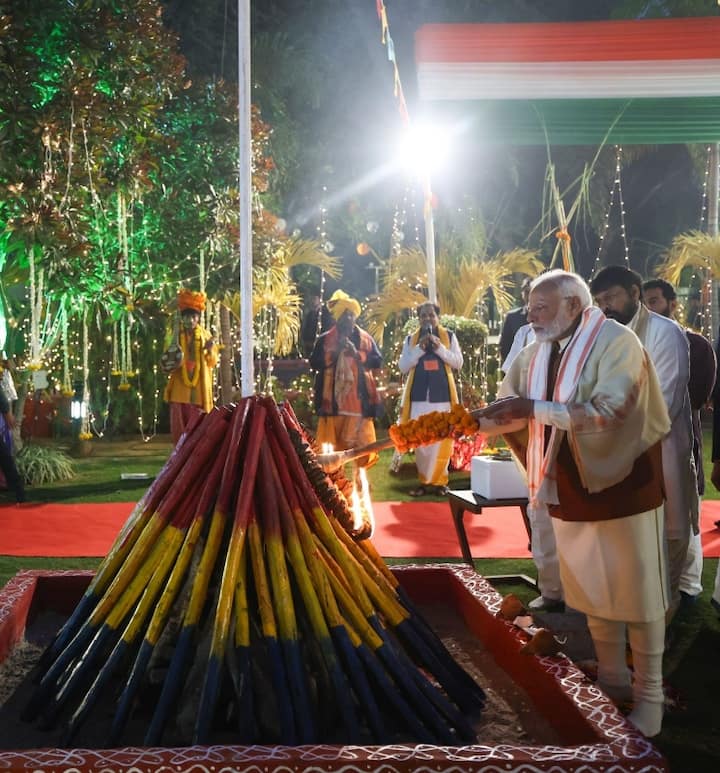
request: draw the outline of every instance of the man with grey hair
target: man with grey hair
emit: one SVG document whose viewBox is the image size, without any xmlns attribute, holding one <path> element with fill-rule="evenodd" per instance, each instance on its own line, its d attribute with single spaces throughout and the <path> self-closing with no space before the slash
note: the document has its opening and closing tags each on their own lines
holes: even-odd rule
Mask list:
<svg viewBox="0 0 720 773">
<path fill-rule="evenodd" d="M 629 720 L 648 737 L 660 733 L 663 711 L 662 662 L 668 593 L 663 540 L 663 496 L 660 442 L 671 426 L 654 367 L 635 334 L 594 307 L 586 283 L 577 275 L 555 270 L 542 275 L 531 284 L 527 316 L 537 339 L 517 356 L 501 386 L 500 399 L 484 410 L 479 432 L 503 435 L 527 471 L 530 501 L 548 505 L 557 543 L 561 578 L 567 604 L 585 613 L 598 657 L 598 684 L 614 701 L 634 700 Z M 634 676 L 633 681 L 626 662 L 627 639 L 633 652 Z"/>
</svg>

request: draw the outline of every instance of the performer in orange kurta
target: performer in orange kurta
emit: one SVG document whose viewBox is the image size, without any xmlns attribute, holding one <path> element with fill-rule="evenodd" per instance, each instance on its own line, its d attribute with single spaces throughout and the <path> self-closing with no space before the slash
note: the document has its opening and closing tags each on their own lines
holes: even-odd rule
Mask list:
<svg viewBox="0 0 720 773">
<path fill-rule="evenodd" d="M 170 404 L 170 425 L 173 442 L 177 443 L 189 421 L 198 411 L 207 412 L 213 407 L 212 378 L 212 371 L 218 361 L 218 348 L 209 332 L 200 325 L 200 315 L 205 309 L 206 297 L 204 293 L 182 289 L 178 295 L 178 308 L 180 312 L 182 328 L 179 332 L 177 346 L 171 346 L 164 354 L 161 362 L 164 370 L 170 374 L 164 393 L 164 400 Z"/>
</svg>

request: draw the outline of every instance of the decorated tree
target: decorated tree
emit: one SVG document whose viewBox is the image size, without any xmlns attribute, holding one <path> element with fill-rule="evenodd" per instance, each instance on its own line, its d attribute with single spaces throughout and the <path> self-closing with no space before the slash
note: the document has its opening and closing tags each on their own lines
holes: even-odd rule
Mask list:
<svg viewBox="0 0 720 773">
<path fill-rule="evenodd" d="M 28 329 L 26 355 L 32 369 L 52 367 L 50 351 L 62 356 L 62 391 L 76 390 L 68 370 L 81 371 L 83 400 L 107 387 L 104 403 L 95 411 L 107 416 L 111 405 L 141 400 L 141 392 L 157 391 L 157 368 L 165 318 L 179 285 L 198 286 L 220 303 L 215 309 L 227 352 L 223 364 L 223 399 L 231 396 L 233 347 L 229 311 L 238 275 L 237 99 L 235 89 L 221 81 L 190 82 L 174 38 L 163 24 L 159 2 L 137 0 L 119 5 L 109 0 L 77 6 L 58 4 L 49 9 L 37 0 L 14 3 L 13 14 L 0 21 L 0 64 L 4 85 L 0 94 L 0 227 L 0 267 L 9 316 Z M 298 259 L 327 264 L 327 257 L 312 245 L 291 242 L 263 207 L 273 163 L 267 151 L 270 129 L 254 111 L 253 187 L 256 194 L 257 307 L 272 307 L 279 351 L 286 351 L 297 328 L 297 301 L 288 268 Z"/>
</svg>

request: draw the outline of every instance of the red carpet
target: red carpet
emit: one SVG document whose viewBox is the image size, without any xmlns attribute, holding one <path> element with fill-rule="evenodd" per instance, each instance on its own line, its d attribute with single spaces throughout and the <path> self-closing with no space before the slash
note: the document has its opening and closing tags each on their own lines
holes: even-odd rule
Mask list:
<svg viewBox="0 0 720 773">
<path fill-rule="evenodd" d="M 110 503 L 106 504 L 26 504 L 20 507 L 9 505 L 0 506 L 0 555 L 13 556 L 78 557 L 104 556 L 134 507 L 132 503 Z M 373 542 L 382 556 L 392 558 L 457 558 L 461 556 L 449 508 L 446 503 L 400 502 L 373 503 L 377 524 Z M 474 558 L 511 558 L 528 557 L 527 538 L 518 507 L 487 509 L 480 517 L 469 513 L 465 517 L 466 530 Z M 714 521 L 720 519 L 720 501 L 703 502 L 702 527 L 704 552 L 707 557 L 720 557 L 720 529 L 715 528 Z"/>
</svg>

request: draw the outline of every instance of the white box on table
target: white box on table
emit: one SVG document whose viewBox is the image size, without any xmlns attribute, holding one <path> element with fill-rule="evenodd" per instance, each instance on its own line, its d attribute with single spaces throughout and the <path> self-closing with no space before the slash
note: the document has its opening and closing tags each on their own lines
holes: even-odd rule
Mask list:
<svg viewBox="0 0 720 773">
<path fill-rule="evenodd" d="M 471 457 L 471 488 L 473 492 L 488 499 L 501 499 L 524 498 L 528 496 L 527 483 L 522 473 L 518 468 L 516 462 L 511 459 L 497 459 L 487 455 Z"/>
</svg>

